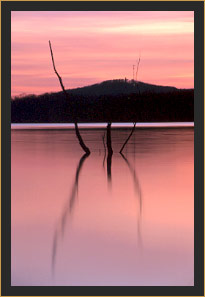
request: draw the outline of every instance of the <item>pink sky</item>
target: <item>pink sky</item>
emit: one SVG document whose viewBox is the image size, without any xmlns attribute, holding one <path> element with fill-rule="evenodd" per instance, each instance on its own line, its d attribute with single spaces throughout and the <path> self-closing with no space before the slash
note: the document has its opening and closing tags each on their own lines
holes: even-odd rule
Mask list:
<svg viewBox="0 0 205 297">
<path fill-rule="evenodd" d="M 175 86 L 179 88 L 194 88 L 194 12 L 171 11 L 155 12 L 151 11 L 111 12 L 55 11 L 51 12 L 16 12 L 11 12 L 11 90 L 12 96 L 31 93 L 37 94 L 60 91 L 60 86 L 56 76 L 53 71 L 48 41 L 51 40 L 57 70 L 62 77 L 66 89 L 89 85 L 106 80 L 124 78 L 132 79 L 132 65 L 136 64 L 141 52 L 141 59 L 138 80 L 154 84 Z"/>
</svg>

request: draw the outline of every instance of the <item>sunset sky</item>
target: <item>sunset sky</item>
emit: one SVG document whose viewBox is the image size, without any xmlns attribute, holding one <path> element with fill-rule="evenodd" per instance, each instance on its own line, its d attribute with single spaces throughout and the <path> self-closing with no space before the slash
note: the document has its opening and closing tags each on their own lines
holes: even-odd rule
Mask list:
<svg viewBox="0 0 205 297">
<path fill-rule="evenodd" d="M 194 12 L 171 11 L 158 12 L 150 11 L 122 12 L 112 11 L 108 12 L 98 11 L 78 11 L 22 12 L 11 12 L 11 90 L 12 96 L 60 91 L 60 86 L 52 67 L 48 41 L 51 40 L 57 70 L 62 77 L 66 89 L 89 85 L 106 80 L 124 78 L 132 79 L 133 71 L 132 66 L 137 64 L 137 59 L 141 56 L 138 78 L 141 81 L 154 84 L 175 86 L 181 88 L 194 88 Z"/>
</svg>

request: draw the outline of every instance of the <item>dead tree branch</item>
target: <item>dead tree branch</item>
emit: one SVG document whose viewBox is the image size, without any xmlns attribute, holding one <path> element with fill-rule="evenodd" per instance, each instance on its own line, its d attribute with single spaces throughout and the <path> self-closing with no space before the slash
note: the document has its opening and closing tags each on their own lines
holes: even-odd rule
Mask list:
<svg viewBox="0 0 205 297">
<path fill-rule="evenodd" d="M 108 154 L 113 154 L 112 146 L 111 137 L 111 123 L 108 123 L 107 126 L 107 144 Z"/>
<path fill-rule="evenodd" d="M 49 44 L 51 55 L 53 66 L 54 71 L 56 74 L 58 78 L 62 89 L 66 97 L 67 97 L 69 100 L 68 95 L 65 90 L 62 80 L 62 79 L 56 69 L 54 60 L 53 53 L 50 40 L 49 39 Z"/>
<path fill-rule="evenodd" d="M 137 122 L 135 122 L 130 134 L 129 135 L 123 145 L 120 151 L 121 154 L 123 150 L 126 145 L 131 137 L 135 129 L 136 123 Z"/>
<path fill-rule="evenodd" d="M 58 78 L 62 89 L 64 93 L 66 98 L 69 99 L 69 97 L 64 87 L 61 76 L 59 74 L 56 69 L 54 59 L 52 48 L 50 40 L 49 39 L 49 44 L 50 50 L 52 61 L 54 71 Z M 76 118 L 76 114 L 75 116 L 75 129 L 76 135 L 78 139 L 79 143 L 81 147 L 85 152 L 86 154 L 90 154 L 90 150 L 89 149 L 85 144 L 81 136 L 78 126 Z"/>
<path fill-rule="evenodd" d="M 136 76 L 136 80 L 137 82 L 138 75 L 139 65 L 141 60 L 141 56 L 139 56 L 138 62 L 137 65 Z"/>
<path fill-rule="evenodd" d="M 90 154 L 90 150 L 89 149 L 85 144 L 81 136 L 78 126 L 77 122 L 75 122 L 75 130 L 77 137 L 79 141 L 79 143 L 82 148 L 85 152 L 85 153 L 89 155 Z"/>
<path fill-rule="evenodd" d="M 137 86 L 139 94 L 140 96 L 140 90 L 138 82 L 137 83 L 138 75 L 139 66 L 141 59 L 141 55 L 140 55 L 138 60 L 136 74 L 136 78 Z"/>
<path fill-rule="evenodd" d="M 112 158 L 113 152 L 112 148 L 111 135 L 111 123 L 108 123 L 107 126 L 107 147 L 108 151 L 107 160 L 107 172 L 108 182 L 111 182 L 111 170 Z"/>
</svg>

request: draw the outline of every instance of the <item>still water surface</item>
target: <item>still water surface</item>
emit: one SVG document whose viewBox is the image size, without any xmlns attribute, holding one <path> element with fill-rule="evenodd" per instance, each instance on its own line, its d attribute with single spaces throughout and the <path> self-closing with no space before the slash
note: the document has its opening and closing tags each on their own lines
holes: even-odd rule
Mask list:
<svg viewBox="0 0 205 297">
<path fill-rule="evenodd" d="M 177 128 L 136 129 L 121 156 L 118 152 L 131 129 L 112 129 L 112 143 L 114 152 L 111 162 L 111 173 L 107 171 L 107 157 L 103 142 L 105 129 L 82 129 L 82 135 L 91 152 L 91 156 L 85 157 L 77 141 L 74 130 L 12 130 L 11 146 L 12 158 L 11 178 L 12 186 L 11 275 L 11 285 L 16 286 L 62 286 L 100 285 L 135 286 L 194 286 L 194 128 Z"/>
</svg>

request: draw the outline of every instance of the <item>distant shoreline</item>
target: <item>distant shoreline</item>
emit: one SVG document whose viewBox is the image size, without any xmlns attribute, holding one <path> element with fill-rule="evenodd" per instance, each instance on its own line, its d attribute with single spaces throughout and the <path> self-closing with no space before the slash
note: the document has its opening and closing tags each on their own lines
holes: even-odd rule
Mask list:
<svg viewBox="0 0 205 297">
<path fill-rule="evenodd" d="M 73 130 L 74 128 L 74 124 L 70 123 L 66 124 L 60 123 L 38 123 L 40 124 L 34 123 L 35 124 L 29 123 L 24 124 L 20 123 L 12 123 L 11 126 L 11 130 Z M 148 129 L 161 128 L 194 128 L 194 122 L 160 122 L 162 123 L 156 122 L 157 123 L 150 122 L 146 122 L 148 123 L 137 123 L 136 125 L 136 129 L 145 129 L 150 128 Z M 79 128 L 82 129 L 90 130 L 97 129 L 105 129 L 107 124 L 108 123 L 79 123 Z M 112 123 L 112 129 L 129 129 L 133 127 L 133 123 Z"/>
<path fill-rule="evenodd" d="M 42 95 L 37 97 L 33 95 L 27 97 L 16 99 L 11 101 L 11 123 L 61 123 L 63 124 L 76 122 L 82 123 L 131 122 L 145 123 L 150 122 L 194 122 L 194 90 L 180 90 L 170 87 L 163 87 L 139 82 L 120 80 L 112 80 L 88 87 L 77 89 L 71 93 L 67 91 L 69 97 L 67 98 L 63 92 Z"/>
</svg>

